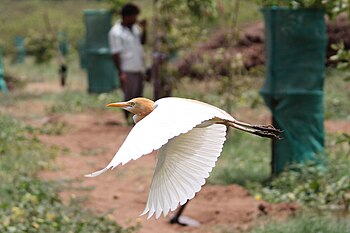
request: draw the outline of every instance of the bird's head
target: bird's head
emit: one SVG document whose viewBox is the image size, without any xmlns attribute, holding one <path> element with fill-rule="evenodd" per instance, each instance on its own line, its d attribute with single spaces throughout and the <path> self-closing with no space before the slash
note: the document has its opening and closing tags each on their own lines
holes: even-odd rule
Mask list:
<svg viewBox="0 0 350 233">
<path fill-rule="evenodd" d="M 120 102 L 112 103 L 105 105 L 108 107 L 118 107 L 128 111 L 134 114 L 135 114 L 133 118 L 134 122 L 137 123 L 153 111 L 154 107 L 154 103 L 153 101 L 146 98 L 144 98 L 138 97 L 140 98 L 135 98 L 125 102 Z"/>
</svg>

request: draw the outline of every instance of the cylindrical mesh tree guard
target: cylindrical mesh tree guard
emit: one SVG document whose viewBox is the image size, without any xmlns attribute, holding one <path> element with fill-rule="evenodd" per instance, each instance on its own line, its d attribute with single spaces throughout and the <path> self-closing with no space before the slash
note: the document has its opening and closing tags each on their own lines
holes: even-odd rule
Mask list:
<svg viewBox="0 0 350 233">
<path fill-rule="evenodd" d="M 20 36 L 15 36 L 14 43 L 15 41 L 16 53 L 14 60 L 14 63 L 18 64 L 22 64 L 24 62 L 26 53 L 24 43 L 25 45 L 25 41 L 24 37 Z"/>
<path fill-rule="evenodd" d="M 61 31 L 57 33 L 59 34 L 58 35 L 59 49 L 62 56 L 67 56 L 69 51 L 68 46 L 67 38 L 67 34 L 66 32 Z"/>
<path fill-rule="evenodd" d="M 2 51 L 0 47 L 0 91 L 5 92 L 7 92 L 8 91 L 6 83 L 3 78 L 3 72 L 2 57 Z"/>
<path fill-rule="evenodd" d="M 85 38 L 81 38 L 83 39 L 80 39 L 78 46 L 79 56 L 80 68 L 85 69 L 87 68 L 87 55 L 85 43 Z"/>
<path fill-rule="evenodd" d="M 267 61 L 267 77 L 261 92 L 266 103 L 272 112 L 275 127 L 284 130 L 283 136 L 284 140 L 273 141 L 272 146 L 272 173 L 276 174 L 282 171 L 286 165 L 295 162 L 302 162 L 308 160 L 315 160 L 319 154 L 323 152 L 324 148 L 324 129 L 323 122 L 324 118 L 323 101 L 323 88 L 327 40 L 326 35 L 326 28 L 323 11 L 319 10 L 296 10 L 276 8 L 266 8 L 262 10 L 265 22 L 265 41 Z"/>
<path fill-rule="evenodd" d="M 86 28 L 86 34 L 85 45 L 87 57 L 87 65 L 89 85 L 88 90 L 90 92 L 97 93 L 108 92 L 114 89 L 119 86 L 116 69 L 113 63 L 110 52 L 109 48 L 108 37 L 108 33 L 111 27 L 112 12 L 104 10 L 84 10 L 84 20 Z"/>
</svg>

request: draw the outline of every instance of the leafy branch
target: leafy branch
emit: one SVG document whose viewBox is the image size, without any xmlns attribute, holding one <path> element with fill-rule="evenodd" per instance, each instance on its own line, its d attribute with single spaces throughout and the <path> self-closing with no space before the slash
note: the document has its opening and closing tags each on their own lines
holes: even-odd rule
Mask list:
<svg viewBox="0 0 350 233">
<path fill-rule="evenodd" d="M 258 0 L 262 6 L 267 7 L 276 6 L 281 7 L 285 7 L 293 9 L 320 9 L 324 10 L 325 14 L 326 14 L 332 18 L 344 12 L 350 12 L 350 1 L 348 0 Z"/>
</svg>

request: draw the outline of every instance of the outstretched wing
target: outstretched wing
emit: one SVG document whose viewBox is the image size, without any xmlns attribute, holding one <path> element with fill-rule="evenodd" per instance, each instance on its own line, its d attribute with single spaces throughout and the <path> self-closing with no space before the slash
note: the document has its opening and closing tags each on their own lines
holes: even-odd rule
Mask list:
<svg viewBox="0 0 350 233">
<path fill-rule="evenodd" d="M 201 128 L 195 128 L 188 132 L 172 139 L 159 150 L 157 165 L 153 178 L 145 210 L 141 215 L 148 213 L 148 219 L 155 213 L 157 218 L 163 213 L 165 217 L 169 212 L 176 209 L 179 204 L 181 205 L 186 204 L 187 200 L 192 199 L 201 188 L 216 162 L 221 153 L 226 136 L 226 126 L 222 125 L 214 124 L 210 126 Z"/>
<path fill-rule="evenodd" d="M 131 160 L 135 160 L 146 154 L 158 149 L 168 142 L 171 139 L 181 134 L 187 133 L 190 130 L 204 121 L 209 120 L 215 117 L 225 118 L 230 117 L 227 113 L 213 106 L 196 101 L 172 97 L 161 99 L 155 102 L 155 109 L 146 117 L 136 124 L 127 137 L 123 144 L 110 163 L 103 169 L 94 173 L 85 176 L 92 177 L 97 176 L 111 168 L 112 169 L 120 164 L 125 164 Z"/>
</svg>

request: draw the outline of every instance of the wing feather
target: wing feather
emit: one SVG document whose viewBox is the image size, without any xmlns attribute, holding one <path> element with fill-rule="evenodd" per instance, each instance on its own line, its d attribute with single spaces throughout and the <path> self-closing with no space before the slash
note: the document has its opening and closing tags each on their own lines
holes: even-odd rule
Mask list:
<svg viewBox="0 0 350 233">
<path fill-rule="evenodd" d="M 172 139 L 160 149 L 157 158 L 158 159 L 149 194 L 145 210 L 142 215 L 148 212 L 148 218 L 152 217 L 155 212 L 157 219 L 163 211 L 164 216 L 168 215 L 169 209 L 173 211 L 177 206 L 185 204 L 187 200 L 192 199 L 201 188 L 216 162 L 222 150 L 226 134 L 226 127 L 223 125 L 214 124 L 210 126 L 201 128 L 195 128 L 186 133 Z"/>
<path fill-rule="evenodd" d="M 160 148 L 164 145 L 171 139 L 181 134 L 185 134 L 193 128 L 203 122 L 211 119 L 217 117 L 224 119 L 228 119 L 232 117 L 220 109 L 210 105 L 197 101 L 196 101 L 173 97 L 167 97 L 159 100 L 155 102 L 155 109 L 150 114 L 135 125 L 120 148 L 111 161 L 104 169 L 85 176 L 92 177 L 97 176 L 103 173 L 109 169 L 114 168 L 120 164 L 124 165 L 131 160 L 136 160 L 142 156 Z M 216 143 L 215 139 L 210 139 L 207 143 Z M 204 137 L 200 135 L 196 135 L 202 140 Z M 190 144 L 186 143 L 187 147 L 185 148 L 190 148 Z M 186 139 L 181 142 L 184 143 Z"/>
</svg>

